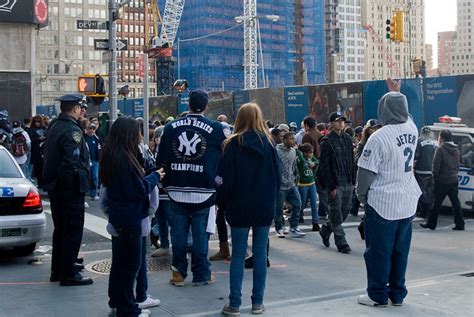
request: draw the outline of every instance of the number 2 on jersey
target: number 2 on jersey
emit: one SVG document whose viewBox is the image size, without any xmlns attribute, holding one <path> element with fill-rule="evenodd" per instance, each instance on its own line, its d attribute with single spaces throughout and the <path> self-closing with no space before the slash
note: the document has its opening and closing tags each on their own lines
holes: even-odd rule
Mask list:
<svg viewBox="0 0 474 317">
<path fill-rule="evenodd" d="M 405 163 L 405 172 L 411 172 L 412 170 L 412 166 L 410 166 L 411 160 L 413 156 L 413 150 L 409 147 L 408 147 L 404 149 L 404 156 L 407 157 Z"/>
</svg>

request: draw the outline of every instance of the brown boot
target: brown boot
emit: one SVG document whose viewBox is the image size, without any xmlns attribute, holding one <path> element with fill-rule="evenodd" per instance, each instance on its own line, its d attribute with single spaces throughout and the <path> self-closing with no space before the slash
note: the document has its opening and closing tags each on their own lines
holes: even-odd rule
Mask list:
<svg viewBox="0 0 474 317">
<path fill-rule="evenodd" d="M 216 254 L 212 255 L 209 259 L 211 261 L 216 261 L 225 260 L 229 259 L 230 255 L 229 246 L 229 242 L 219 243 L 219 250 Z"/>
</svg>

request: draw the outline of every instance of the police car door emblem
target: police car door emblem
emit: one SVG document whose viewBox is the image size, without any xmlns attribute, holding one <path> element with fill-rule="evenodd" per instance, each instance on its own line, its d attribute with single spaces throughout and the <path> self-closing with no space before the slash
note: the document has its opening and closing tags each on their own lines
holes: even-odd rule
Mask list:
<svg viewBox="0 0 474 317">
<path fill-rule="evenodd" d="M 201 143 L 201 140 L 197 134 L 194 134 L 192 138 L 189 140 L 185 131 L 178 138 L 178 139 L 180 143 L 178 149 L 178 151 L 183 152 L 184 149 L 185 151 L 184 155 L 186 156 L 190 156 L 196 154 L 197 151 L 196 148 L 199 143 Z"/>
<path fill-rule="evenodd" d="M 76 131 L 72 133 L 72 138 L 73 138 L 75 142 L 79 144 L 81 141 L 82 137 L 82 133 L 80 132 L 79 132 Z"/>
</svg>

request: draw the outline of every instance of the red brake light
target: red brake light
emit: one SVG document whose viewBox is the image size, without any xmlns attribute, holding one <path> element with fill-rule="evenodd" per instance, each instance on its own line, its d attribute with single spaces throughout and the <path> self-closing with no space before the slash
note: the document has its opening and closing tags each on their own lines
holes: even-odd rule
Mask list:
<svg viewBox="0 0 474 317">
<path fill-rule="evenodd" d="M 30 190 L 28 193 L 27 197 L 26 197 L 22 207 L 25 208 L 41 208 L 42 206 L 42 202 L 40 194 L 35 190 L 34 189 L 30 189 Z"/>
</svg>

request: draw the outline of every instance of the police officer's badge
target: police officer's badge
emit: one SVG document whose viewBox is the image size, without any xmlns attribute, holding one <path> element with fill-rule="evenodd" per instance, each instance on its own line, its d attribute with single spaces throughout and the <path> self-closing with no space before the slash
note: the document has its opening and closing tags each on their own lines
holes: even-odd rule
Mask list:
<svg viewBox="0 0 474 317">
<path fill-rule="evenodd" d="M 82 137 L 82 133 L 77 131 L 75 131 L 72 133 L 72 137 L 77 144 L 81 143 Z"/>
</svg>

